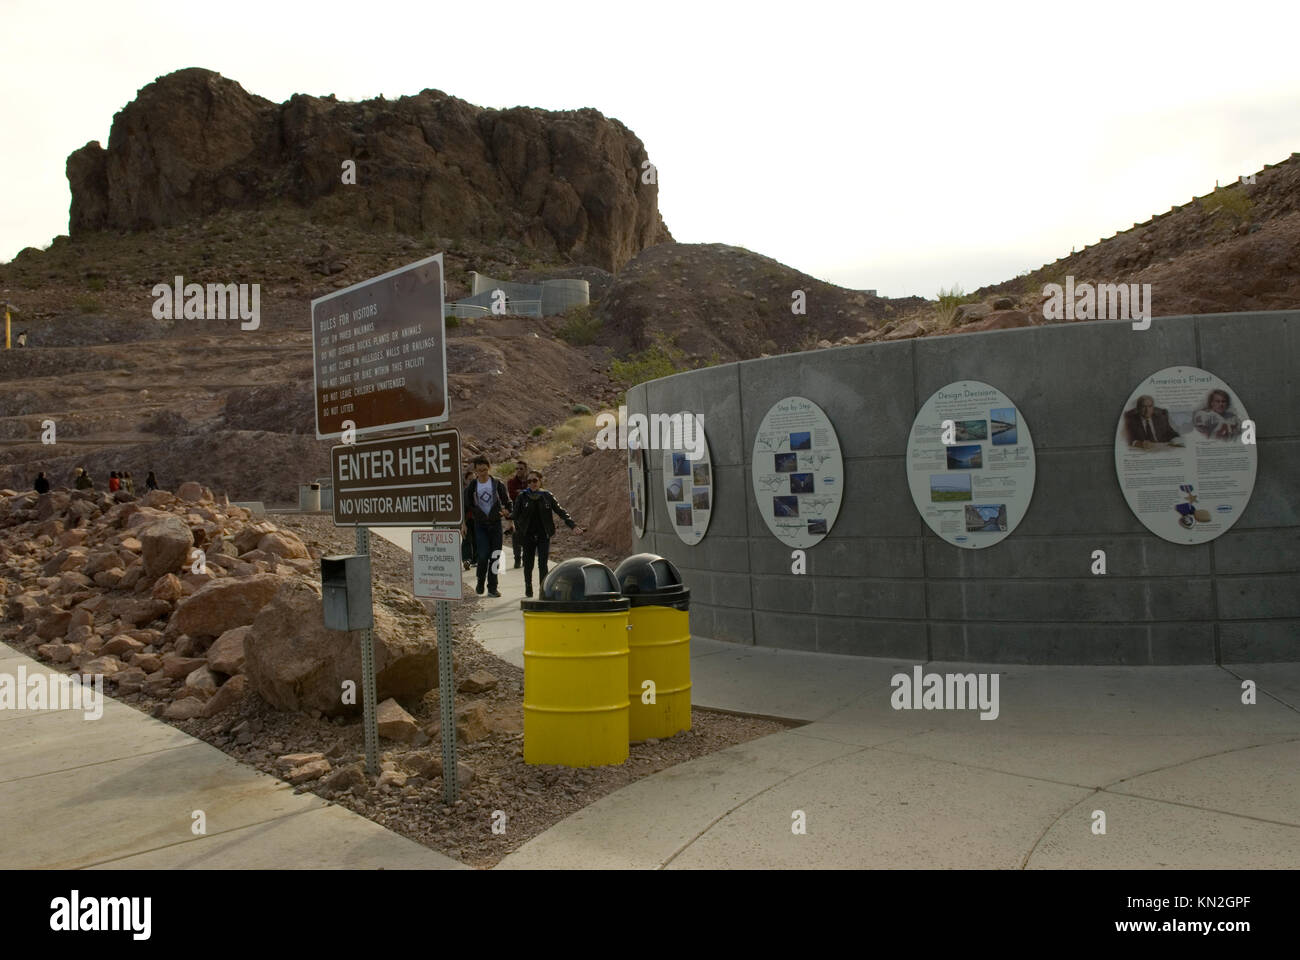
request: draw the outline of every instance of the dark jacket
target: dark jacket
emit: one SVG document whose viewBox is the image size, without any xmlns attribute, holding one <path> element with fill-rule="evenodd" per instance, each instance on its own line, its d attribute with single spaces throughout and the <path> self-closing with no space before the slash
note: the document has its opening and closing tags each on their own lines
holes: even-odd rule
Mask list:
<svg viewBox="0 0 1300 960">
<path fill-rule="evenodd" d="M 549 538 L 554 535 L 555 530 L 553 514 L 560 516 L 571 530 L 577 524 L 558 503 L 549 491 L 541 490 L 535 498 L 529 490 L 522 493 L 515 500 L 513 516 L 516 534 L 525 537 L 532 535 Z"/>
<path fill-rule="evenodd" d="M 44 494 L 49 492 L 50 488 L 50 484 L 48 479 L 42 475 L 39 475 L 34 482 L 34 489 L 39 494 Z"/>
<path fill-rule="evenodd" d="M 475 495 L 477 487 L 477 479 L 471 481 L 463 491 L 463 502 L 466 521 L 479 522 L 489 524 L 500 522 L 502 506 L 509 512 L 510 506 L 510 500 L 504 483 L 499 478 L 489 477 L 496 491 L 496 497 L 489 512 L 485 515 L 477 503 Z"/>
<path fill-rule="evenodd" d="M 1157 407 L 1153 409 L 1151 419 L 1155 442 L 1167 442 L 1179 436 L 1178 432 L 1173 429 L 1169 421 L 1167 409 Z M 1136 407 L 1125 412 L 1124 416 L 1127 439 L 1130 444 L 1145 440 L 1154 439 L 1147 435 L 1140 413 Z"/>
</svg>

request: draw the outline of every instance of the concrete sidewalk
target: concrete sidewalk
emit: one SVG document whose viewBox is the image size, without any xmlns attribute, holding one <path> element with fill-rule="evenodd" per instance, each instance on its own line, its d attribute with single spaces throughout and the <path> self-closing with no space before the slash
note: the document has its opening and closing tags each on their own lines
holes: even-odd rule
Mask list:
<svg viewBox="0 0 1300 960">
<path fill-rule="evenodd" d="M 917 664 L 752 647 L 692 639 L 693 702 L 696 706 L 801 721 L 806 725 L 691 761 L 636 782 L 579 811 L 505 858 L 499 867 L 690 868 L 938 867 L 943 868 L 1300 868 L 1300 664 L 1253 664 L 1234 667 L 1053 667 L 926 663 L 925 673 L 998 673 L 1000 715 L 983 721 L 976 711 L 892 709 L 892 675 L 910 674 Z M 522 665 L 522 576 L 508 564 L 500 579 L 501 599 L 486 598 L 475 628 L 480 642 L 503 659 Z M 1246 678 L 1257 683 L 1256 704 L 1241 703 Z M 1105 834 L 1093 834 L 1094 810 L 1105 813 Z M 808 833 L 792 832 L 795 811 L 803 811 Z M 409 530 L 387 538 L 409 550 Z"/>
<path fill-rule="evenodd" d="M 214 747 L 106 696 L 102 717 L 88 720 L 81 710 L 1 710 L 0 719 L 0 869 L 154 869 L 463 868 L 461 864 L 310 793 L 296 794 L 288 784 L 248 767 Z M 28 676 L 58 672 L 0 643 L 0 673 L 15 675 L 23 665 Z M 206 815 L 206 836 L 192 834 L 193 814 L 198 809 Z"/>
<path fill-rule="evenodd" d="M 699 758 L 635 783 L 578 812 L 507 857 L 499 867 L 730 868 L 923 867 L 948 868 L 1296 868 L 1300 856 L 1300 663 L 1245 667 L 1117 668 L 926 664 L 926 672 L 988 672 L 1000 674 L 1000 717 L 982 721 L 975 711 L 893 710 L 891 675 L 911 672 L 913 664 L 775 650 L 693 640 L 694 703 L 699 706 L 801 719 L 808 725 Z M 1241 704 L 1241 678 L 1259 685 L 1257 705 Z M 1106 834 L 1091 831 L 1097 809 L 1106 815 Z M 806 835 L 791 831 L 796 810 L 806 818 Z"/>
</svg>

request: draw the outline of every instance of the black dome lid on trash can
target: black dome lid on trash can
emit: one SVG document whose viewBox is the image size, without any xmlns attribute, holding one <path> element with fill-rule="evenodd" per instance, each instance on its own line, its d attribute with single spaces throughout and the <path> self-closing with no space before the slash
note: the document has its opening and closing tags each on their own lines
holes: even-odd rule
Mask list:
<svg viewBox="0 0 1300 960">
<path fill-rule="evenodd" d="M 541 612 L 616 612 L 629 609 L 629 602 L 620 595 L 616 578 L 608 566 L 592 558 L 579 557 L 564 561 L 552 569 L 541 586 L 541 598 L 521 600 L 521 610 Z"/>
<path fill-rule="evenodd" d="M 689 599 L 689 589 L 683 583 L 680 573 L 671 561 L 651 553 L 642 553 L 628 557 L 619 564 L 614 574 L 623 595 L 629 599 L 633 607 L 648 605 L 673 606 L 684 610 Z"/>
</svg>

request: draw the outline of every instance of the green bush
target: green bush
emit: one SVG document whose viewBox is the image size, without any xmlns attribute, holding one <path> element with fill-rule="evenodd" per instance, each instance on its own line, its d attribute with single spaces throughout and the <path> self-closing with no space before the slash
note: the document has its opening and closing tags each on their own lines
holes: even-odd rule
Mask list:
<svg viewBox="0 0 1300 960">
<path fill-rule="evenodd" d="M 583 346 L 593 343 L 601 332 L 602 322 L 590 304 L 574 306 L 563 314 L 564 322 L 556 332 L 559 337 L 572 345 Z"/>
<path fill-rule="evenodd" d="M 937 315 L 941 329 L 951 327 L 954 323 L 957 309 L 960 305 L 971 302 L 978 298 L 964 294 L 959 284 L 954 284 L 951 289 L 940 288 L 937 294 Z"/>
<path fill-rule="evenodd" d="M 455 315 L 450 315 L 445 317 L 445 326 L 448 328 L 457 328 L 460 324 L 460 319 Z"/>
<path fill-rule="evenodd" d="M 77 299 L 76 304 L 80 312 L 86 314 L 95 313 L 102 309 L 101 303 L 97 298 L 87 295 L 83 295 Z"/>
<path fill-rule="evenodd" d="M 545 433 L 545 428 L 541 426 L 535 426 L 530 432 L 530 436 L 535 437 L 539 437 Z"/>
<path fill-rule="evenodd" d="M 625 386 L 630 386 L 675 374 L 687 368 L 682 361 L 682 351 L 672 350 L 659 340 L 649 347 L 625 361 L 617 359 L 613 360 L 610 367 L 610 377 Z"/>
<path fill-rule="evenodd" d="M 1202 200 L 1203 207 L 1210 214 L 1221 212 L 1234 224 L 1247 220 L 1253 208 L 1253 202 L 1243 189 L 1238 188 L 1220 187 Z"/>
<path fill-rule="evenodd" d="M 574 404 L 571 409 L 575 415 L 589 415 L 592 413 L 592 409 L 588 405 L 582 404 Z"/>
</svg>

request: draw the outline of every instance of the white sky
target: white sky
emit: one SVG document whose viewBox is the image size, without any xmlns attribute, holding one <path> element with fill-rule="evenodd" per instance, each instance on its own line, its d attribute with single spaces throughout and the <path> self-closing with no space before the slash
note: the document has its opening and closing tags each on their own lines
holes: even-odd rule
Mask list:
<svg viewBox="0 0 1300 960">
<path fill-rule="evenodd" d="M 677 241 L 738 244 L 831 282 L 893 296 L 928 295 L 956 281 L 967 290 L 1014 276 L 1236 178 L 1300 151 L 1299 3 L 1100 2 L 1080 3 L 733 3 L 630 0 L 466 3 L 194 2 L 0 0 L 5 65 L 0 72 L 0 261 L 67 231 L 66 155 L 93 139 L 106 145 L 113 114 L 155 77 L 187 66 L 207 67 L 278 103 L 298 92 L 352 99 L 413 94 L 428 86 L 486 107 L 596 108 L 639 134 L 658 169 L 661 213 Z"/>
</svg>

